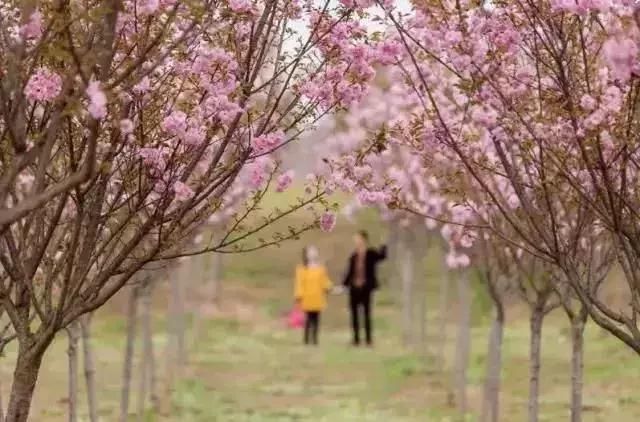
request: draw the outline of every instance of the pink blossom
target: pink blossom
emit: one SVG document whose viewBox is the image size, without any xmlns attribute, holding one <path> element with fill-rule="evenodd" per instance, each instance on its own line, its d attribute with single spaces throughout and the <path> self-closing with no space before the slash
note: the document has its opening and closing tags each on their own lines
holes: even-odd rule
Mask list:
<svg viewBox="0 0 640 422">
<path fill-rule="evenodd" d="M 253 146 L 256 153 L 261 154 L 268 152 L 274 149 L 282 143 L 284 139 L 284 134 L 281 130 L 280 131 L 274 132 L 258 136 L 253 139 Z"/>
<path fill-rule="evenodd" d="M 240 41 L 247 40 L 251 32 L 251 23 L 246 21 L 240 21 L 236 23 L 235 22 L 234 29 L 236 39 Z"/>
<path fill-rule="evenodd" d="M 249 0 L 229 0 L 229 6 L 232 11 L 236 13 L 243 14 L 248 14 L 253 12 L 254 8 L 253 3 Z"/>
<path fill-rule="evenodd" d="M 276 191 L 279 192 L 283 192 L 287 189 L 289 188 L 293 181 L 294 175 L 294 171 L 292 170 L 288 170 L 287 172 L 283 173 L 278 177 L 277 182 Z"/>
<path fill-rule="evenodd" d="M 227 124 L 231 123 L 236 118 L 237 114 L 243 112 L 243 110 L 239 105 L 234 102 L 230 101 L 227 95 L 214 95 L 216 96 L 211 96 L 206 99 L 203 109 L 205 115 L 218 117 L 222 123 Z"/>
<path fill-rule="evenodd" d="M 475 107 L 472 113 L 473 120 L 481 126 L 490 129 L 496 126 L 498 117 L 497 113 L 494 109 L 487 107 Z"/>
<path fill-rule="evenodd" d="M 101 89 L 98 81 L 93 80 L 89 84 L 86 90 L 86 94 L 89 99 L 89 104 L 87 108 L 90 114 L 94 119 L 99 120 L 105 118 L 107 114 L 107 97 Z"/>
<path fill-rule="evenodd" d="M 596 108 L 597 104 L 596 100 L 591 96 L 587 94 L 586 94 L 582 96 L 580 103 L 582 108 L 587 111 L 592 111 Z"/>
<path fill-rule="evenodd" d="M 150 81 L 148 77 L 144 77 L 140 82 L 133 87 L 133 92 L 137 94 L 143 94 L 149 91 L 151 87 L 151 85 Z"/>
<path fill-rule="evenodd" d="M 176 136 L 182 136 L 186 130 L 187 126 L 187 122 L 186 121 L 187 117 L 185 113 L 178 110 L 174 110 L 171 114 L 164 118 L 161 124 L 161 128 L 166 132 L 171 135 Z"/>
<path fill-rule="evenodd" d="M 192 127 L 185 133 L 183 139 L 185 143 L 190 146 L 194 146 L 202 144 L 206 138 L 206 130 L 201 127 Z"/>
<path fill-rule="evenodd" d="M 607 87 L 602 98 L 602 104 L 605 110 L 611 112 L 619 112 L 622 107 L 623 103 L 623 95 L 621 91 L 618 87 L 612 85 Z"/>
<path fill-rule="evenodd" d="M 363 191 L 358 194 L 358 198 L 361 204 L 366 205 L 385 204 L 389 200 L 389 196 L 387 193 L 380 191 Z"/>
<path fill-rule="evenodd" d="M 584 121 L 584 127 L 589 130 L 595 129 L 597 127 L 604 121 L 605 117 L 603 110 L 599 109 L 589 115 Z"/>
<path fill-rule="evenodd" d="M 137 10 L 140 15 L 145 16 L 151 15 L 155 13 L 159 9 L 160 5 L 159 0 L 137 0 Z"/>
<path fill-rule="evenodd" d="M 337 219 L 336 214 L 328 211 L 324 213 L 320 217 L 319 221 L 319 225 L 322 231 L 327 232 L 332 232 L 336 224 Z"/>
<path fill-rule="evenodd" d="M 141 148 L 137 154 L 142 158 L 144 164 L 148 165 L 156 169 L 161 171 L 165 168 L 166 164 L 163 152 L 160 148 Z"/>
<path fill-rule="evenodd" d="M 189 199 L 194 195 L 194 191 L 187 185 L 182 182 L 178 181 L 173 184 L 173 191 L 175 192 L 175 196 L 178 201 L 185 201 Z"/>
<path fill-rule="evenodd" d="M 603 56 L 614 77 L 624 82 L 627 81 L 637 66 L 638 60 L 638 48 L 635 42 L 631 38 L 610 37 L 604 44 L 602 50 Z"/>
<path fill-rule="evenodd" d="M 461 247 L 465 248 L 469 248 L 473 245 L 474 239 L 470 234 L 465 233 L 460 237 L 459 242 L 458 242 Z"/>
<path fill-rule="evenodd" d="M 467 255 L 463 254 L 459 254 L 452 250 L 446 256 L 445 260 L 448 267 L 452 269 L 462 268 L 466 267 L 470 265 L 470 259 Z"/>
<path fill-rule="evenodd" d="M 62 78 L 56 73 L 45 67 L 39 67 L 28 81 L 24 91 L 24 93 L 27 99 L 32 102 L 49 102 L 59 95 L 62 89 Z"/>
<path fill-rule="evenodd" d="M 387 40 L 378 44 L 376 53 L 375 57 L 377 61 L 384 65 L 394 64 L 403 51 L 403 46 L 397 41 L 391 40 Z"/>
<path fill-rule="evenodd" d="M 372 6 L 375 2 L 374 0 L 340 0 L 340 3 L 344 6 L 351 9 L 364 9 Z"/>
<path fill-rule="evenodd" d="M 261 157 L 254 162 L 247 166 L 248 172 L 248 183 L 250 187 L 254 189 L 258 189 L 266 182 L 271 166 L 271 161 L 265 157 Z"/>
<path fill-rule="evenodd" d="M 134 129 L 134 125 L 132 121 L 129 119 L 124 119 L 120 121 L 119 126 L 120 130 L 122 134 L 127 135 L 132 133 Z"/>
<path fill-rule="evenodd" d="M 28 20 L 26 24 L 20 27 L 19 33 L 23 40 L 39 39 L 42 35 L 43 31 L 42 24 L 42 15 L 39 10 L 35 10 L 31 15 Z"/>
</svg>

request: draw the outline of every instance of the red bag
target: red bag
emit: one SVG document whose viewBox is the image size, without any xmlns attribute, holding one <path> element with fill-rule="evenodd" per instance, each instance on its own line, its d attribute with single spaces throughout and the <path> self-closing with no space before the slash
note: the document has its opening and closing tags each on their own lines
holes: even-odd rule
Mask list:
<svg viewBox="0 0 640 422">
<path fill-rule="evenodd" d="M 287 325 L 289 328 L 296 329 L 303 328 L 305 320 L 305 315 L 304 313 L 297 304 L 286 316 L 287 321 Z"/>
</svg>

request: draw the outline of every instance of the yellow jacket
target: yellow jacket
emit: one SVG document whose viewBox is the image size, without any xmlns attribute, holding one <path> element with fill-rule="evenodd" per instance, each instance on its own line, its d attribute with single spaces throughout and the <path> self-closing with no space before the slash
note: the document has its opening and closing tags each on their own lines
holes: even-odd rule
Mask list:
<svg viewBox="0 0 640 422">
<path fill-rule="evenodd" d="M 314 312 L 321 311 L 326 307 L 326 297 L 327 291 L 331 288 L 332 284 L 329 278 L 325 266 L 317 266 L 309 267 L 299 266 L 296 268 L 295 287 L 294 295 L 296 299 L 300 300 L 302 311 Z"/>
</svg>

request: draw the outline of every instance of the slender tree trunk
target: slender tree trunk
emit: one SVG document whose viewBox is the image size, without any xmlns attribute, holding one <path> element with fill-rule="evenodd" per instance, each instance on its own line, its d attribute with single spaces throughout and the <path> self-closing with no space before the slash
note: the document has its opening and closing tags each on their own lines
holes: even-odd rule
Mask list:
<svg viewBox="0 0 640 422">
<path fill-rule="evenodd" d="M 78 388 L 79 370 L 78 357 L 79 329 L 77 322 L 72 322 L 66 329 L 68 337 L 68 410 L 68 422 L 77 422 L 78 396 Z"/>
<path fill-rule="evenodd" d="M 27 422 L 35 387 L 42 362 L 43 354 L 46 349 L 45 345 L 39 350 L 34 350 L 20 343 L 18 351 L 18 356 L 15 367 L 7 412 L 5 418 L 6 422 Z"/>
<path fill-rule="evenodd" d="M 213 304 L 217 306 L 219 302 L 219 298 L 220 284 L 222 282 L 223 272 L 223 254 L 219 253 L 215 253 L 211 255 L 211 290 L 209 299 Z"/>
<path fill-rule="evenodd" d="M 156 411 L 157 399 L 157 395 L 155 391 L 156 384 L 155 375 L 155 359 L 153 345 L 152 312 L 152 297 L 153 283 L 149 280 L 142 288 L 140 302 L 143 348 L 143 360 L 141 364 L 141 372 L 138 396 L 138 409 L 137 414 L 139 420 L 143 420 L 146 410 L 147 398 L 149 398 L 152 406 Z"/>
<path fill-rule="evenodd" d="M 544 315 L 544 311 L 539 307 L 535 307 L 532 311 L 530 319 L 530 372 L 529 389 L 528 418 L 529 422 L 538 422 L 539 414 L 539 390 L 540 378 L 541 356 L 541 338 Z"/>
<path fill-rule="evenodd" d="M 418 308 L 420 316 L 419 323 L 419 348 L 418 353 L 419 353 L 426 358 L 428 354 L 427 327 L 428 322 L 427 307 L 427 281 L 424 277 L 421 284 L 419 304 Z"/>
<path fill-rule="evenodd" d="M 571 417 L 571 422 L 582 422 L 583 395 L 584 337 L 584 332 L 587 316 L 586 310 L 582 307 L 580 313 L 570 318 L 571 326 L 572 348 L 571 371 L 571 403 L 570 407 Z"/>
<path fill-rule="evenodd" d="M 185 291 L 186 285 L 193 274 L 192 267 L 194 263 L 191 258 L 186 258 L 182 264 L 178 272 L 178 277 L 170 281 L 171 303 L 172 335 L 174 342 L 174 357 L 176 366 L 179 372 L 180 372 L 187 358 L 186 353 L 186 345 L 185 341 L 186 337 L 185 304 Z"/>
<path fill-rule="evenodd" d="M 438 332 L 437 351 L 436 353 L 439 366 L 443 371 L 446 366 L 446 361 L 445 354 L 447 339 L 447 318 L 449 310 L 449 295 L 450 285 L 452 281 L 452 272 L 446 269 L 444 270 L 445 276 L 440 278 L 439 299 L 439 305 Z"/>
<path fill-rule="evenodd" d="M 490 295 L 494 303 L 495 313 L 489 336 L 486 373 L 481 418 L 481 422 L 497 422 L 499 419 L 499 400 L 501 379 L 502 357 L 502 348 L 504 324 L 504 308 L 499 295 L 495 287 L 489 282 Z"/>
<path fill-rule="evenodd" d="M 457 407 L 459 411 L 463 415 L 467 413 L 467 372 L 470 353 L 470 337 L 471 297 L 469 289 L 469 281 L 466 272 L 460 272 L 457 282 L 459 300 L 458 313 L 459 311 L 454 373 L 454 387 Z"/>
<path fill-rule="evenodd" d="M 135 343 L 137 319 L 138 303 L 140 292 L 140 287 L 135 285 L 132 289 L 128 305 L 127 314 L 127 332 L 123 370 L 123 383 L 121 395 L 120 422 L 127 422 L 129 411 L 129 404 L 131 393 L 132 372 L 133 368 L 134 347 Z"/>
<path fill-rule="evenodd" d="M 96 384 L 95 375 L 96 371 L 95 366 L 91 335 L 91 323 L 93 314 L 90 313 L 80 318 L 80 325 L 82 333 L 82 339 L 84 358 L 84 374 L 86 387 L 89 418 L 90 422 L 98 422 L 98 412 L 96 390 Z"/>
<path fill-rule="evenodd" d="M 403 316 L 403 344 L 408 347 L 415 342 L 413 336 L 414 332 L 413 327 L 414 323 L 413 312 L 414 278 L 414 253 L 412 245 L 408 238 L 409 234 L 405 232 L 402 238 L 400 263 L 401 261 L 401 270 L 403 298 L 402 308 Z"/>
<path fill-rule="evenodd" d="M 184 349 L 183 322 L 182 289 L 182 285 L 188 279 L 190 262 L 188 259 L 183 259 L 179 264 L 177 271 L 171 273 L 168 281 L 170 296 L 168 305 L 167 322 L 168 340 L 166 346 L 166 379 L 163 404 L 167 404 L 176 379 L 180 378 L 182 350 Z"/>
<path fill-rule="evenodd" d="M 195 305 L 196 312 L 192 313 L 192 323 L 190 333 L 189 350 L 193 349 L 201 337 L 201 333 L 205 311 L 213 302 L 213 295 L 212 293 L 214 285 L 214 268 L 212 268 L 212 255 L 218 254 L 204 254 L 193 258 L 192 257 L 197 275 L 190 283 L 195 284 L 195 289 L 198 294 Z"/>
<path fill-rule="evenodd" d="M 0 372 L 0 422 L 5 422 L 4 413 L 4 405 L 2 393 L 2 384 L 1 386 L 2 377 L 1 370 Z"/>
</svg>

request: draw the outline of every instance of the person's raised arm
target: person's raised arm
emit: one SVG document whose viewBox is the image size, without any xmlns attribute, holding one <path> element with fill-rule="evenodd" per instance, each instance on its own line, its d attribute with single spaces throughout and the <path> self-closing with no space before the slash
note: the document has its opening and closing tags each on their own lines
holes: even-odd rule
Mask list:
<svg viewBox="0 0 640 422">
<path fill-rule="evenodd" d="M 376 252 L 376 260 L 378 261 L 385 260 L 387 257 L 387 247 L 386 245 L 382 245 Z"/>
</svg>

